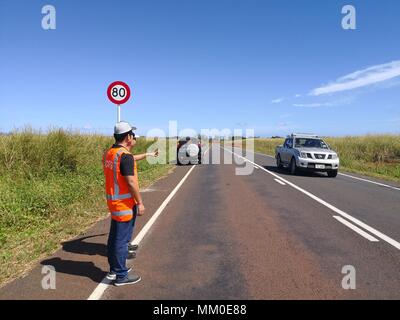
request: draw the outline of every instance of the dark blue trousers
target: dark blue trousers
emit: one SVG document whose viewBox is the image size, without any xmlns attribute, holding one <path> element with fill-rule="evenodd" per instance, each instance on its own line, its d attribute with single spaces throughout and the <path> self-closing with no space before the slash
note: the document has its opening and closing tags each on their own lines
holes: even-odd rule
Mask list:
<svg viewBox="0 0 400 320">
<path fill-rule="evenodd" d="M 133 217 L 130 221 L 124 222 L 119 222 L 111 219 L 111 223 L 107 246 L 108 260 L 110 267 L 110 271 L 115 273 L 117 275 L 117 279 L 122 279 L 126 277 L 128 273 L 128 269 L 126 266 L 126 261 L 128 253 L 128 244 L 130 241 L 132 236 L 134 224 L 136 219 L 136 205 L 133 209 Z"/>
</svg>

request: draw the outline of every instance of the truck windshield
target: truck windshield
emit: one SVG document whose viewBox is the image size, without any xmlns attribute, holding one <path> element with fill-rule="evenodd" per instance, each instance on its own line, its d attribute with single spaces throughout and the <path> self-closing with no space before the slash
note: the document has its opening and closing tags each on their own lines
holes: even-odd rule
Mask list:
<svg viewBox="0 0 400 320">
<path fill-rule="evenodd" d="M 295 141 L 295 147 L 298 148 L 316 148 L 329 149 L 327 145 L 324 141 L 320 139 L 304 138 L 296 138 Z"/>
</svg>

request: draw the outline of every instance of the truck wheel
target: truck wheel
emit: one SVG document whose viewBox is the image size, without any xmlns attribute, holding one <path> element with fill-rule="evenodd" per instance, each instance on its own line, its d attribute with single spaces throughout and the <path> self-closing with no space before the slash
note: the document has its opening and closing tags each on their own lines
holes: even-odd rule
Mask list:
<svg viewBox="0 0 400 320">
<path fill-rule="evenodd" d="M 338 170 L 331 170 L 333 171 L 329 171 L 327 172 L 328 176 L 328 177 L 332 177 L 333 178 L 337 176 L 338 172 Z"/>
<path fill-rule="evenodd" d="M 292 158 L 290 164 L 290 172 L 293 176 L 294 175 L 297 173 L 297 167 L 296 162 L 294 158 Z"/>
<path fill-rule="evenodd" d="M 283 166 L 281 160 L 280 155 L 278 154 L 276 162 L 277 163 L 277 167 L 280 169 L 284 167 Z"/>
</svg>

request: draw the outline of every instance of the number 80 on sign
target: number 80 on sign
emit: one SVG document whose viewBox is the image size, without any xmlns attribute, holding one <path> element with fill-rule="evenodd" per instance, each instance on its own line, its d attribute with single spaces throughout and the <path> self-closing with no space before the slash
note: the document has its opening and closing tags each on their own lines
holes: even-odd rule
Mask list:
<svg viewBox="0 0 400 320">
<path fill-rule="evenodd" d="M 108 87 L 107 91 L 107 95 L 110 101 L 115 104 L 120 105 L 125 103 L 129 100 L 130 96 L 130 90 L 129 86 L 125 83 L 121 81 L 116 81 L 112 83 Z"/>
</svg>

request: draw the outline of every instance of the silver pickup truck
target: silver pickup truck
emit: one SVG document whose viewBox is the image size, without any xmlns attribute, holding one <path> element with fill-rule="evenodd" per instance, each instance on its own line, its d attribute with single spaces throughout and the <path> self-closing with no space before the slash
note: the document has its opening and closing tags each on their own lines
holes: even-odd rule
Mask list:
<svg viewBox="0 0 400 320">
<path fill-rule="evenodd" d="M 331 149 L 329 145 L 322 139 L 315 135 L 297 134 L 292 134 L 286 138 L 284 145 L 277 146 L 275 152 L 276 163 L 279 168 L 288 167 L 291 173 L 292 174 L 296 174 L 298 170 L 304 170 L 326 172 L 329 177 L 336 177 L 339 169 L 339 159 L 337 153 Z"/>
</svg>

